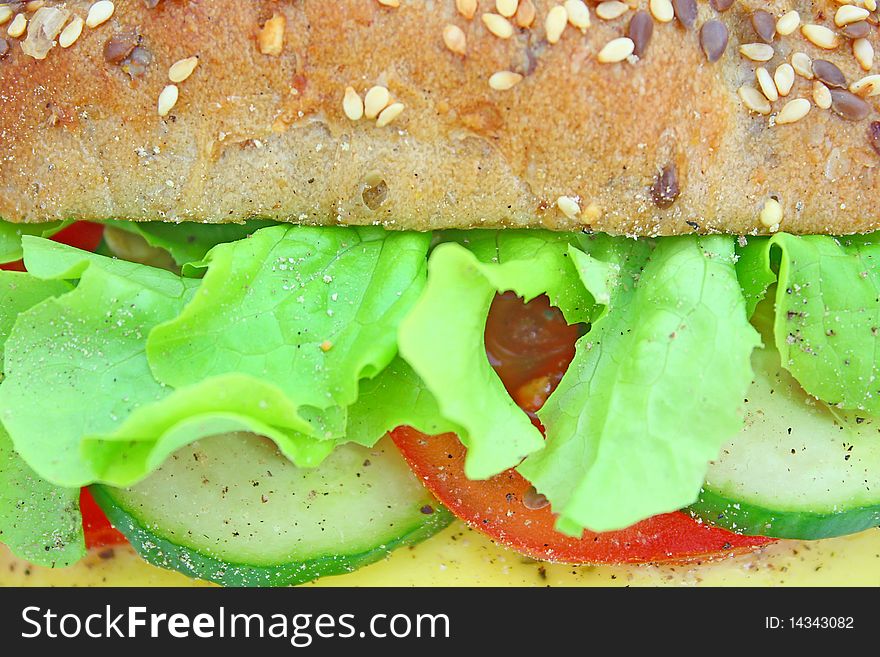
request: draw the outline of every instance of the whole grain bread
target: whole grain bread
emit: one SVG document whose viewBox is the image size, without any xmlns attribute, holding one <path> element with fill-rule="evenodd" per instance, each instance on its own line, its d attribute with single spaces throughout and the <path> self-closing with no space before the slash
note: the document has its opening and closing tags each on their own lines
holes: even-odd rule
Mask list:
<svg viewBox="0 0 880 657">
<path fill-rule="evenodd" d="M 647 235 L 719 231 L 748 235 L 780 229 L 800 233 L 854 233 L 880 228 L 880 122 L 871 78 L 853 87 L 864 99 L 841 89 L 833 68 L 818 66 L 826 85 L 818 87 L 802 55 L 789 92 L 785 65 L 778 72 L 780 87 L 761 93 L 755 70 L 762 66 L 771 77 L 797 53 L 835 64 L 848 86 L 871 74 L 868 44 L 880 48 L 875 2 L 857 0 L 835 26 L 839 2 L 788 0 L 726 2 L 639 0 L 588 5 L 590 24 L 586 27 L 581 4 L 522 0 L 515 15 L 504 20 L 510 3 L 400 0 L 304 0 L 121 0 L 104 23 L 59 33 L 77 17 L 87 18 L 92 2 L 13 3 L 9 8 L 29 19 L 28 30 L 19 37 L 6 36 L 11 19 L 0 29 L 0 146 L 0 217 L 12 222 L 35 222 L 70 218 L 226 222 L 258 217 L 313 224 L 374 224 L 419 230 L 447 227 L 536 227 Z M 197 56 L 196 69 L 173 90 L 165 91 L 173 62 Z M 767 34 L 768 25 L 794 9 L 800 22 L 789 35 Z M 379 118 L 356 118 L 367 91 L 376 85 L 388 89 L 371 94 L 369 107 L 394 106 Z M 801 31 L 804 24 L 824 25 L 828 32 Z M 670 5 L 677 17 L 666 21 Z"/>
</svg>

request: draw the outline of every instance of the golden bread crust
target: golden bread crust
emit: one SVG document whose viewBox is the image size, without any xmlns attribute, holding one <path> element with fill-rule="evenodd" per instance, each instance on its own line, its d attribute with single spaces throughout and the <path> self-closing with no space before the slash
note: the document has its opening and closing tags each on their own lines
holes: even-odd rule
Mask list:
<svg viewBox="0 0 880 657">
<path fill-rule="evenodd" d="M 474 19 L 463 18 L 452 2 L 402 1 L 396 9 L 371 0 L 322 1 L 165 0 L 152 10 L 141 0 L 116 1 L 114 15 L 104 24 L 85 30 L 70 48 L 53 47 L 42 61 L 23 53 L 20 39 L 7 38 L 9 52 L 0 61 L 0 217 L 18 223 L 72 218 L 224 222 L 256 217 L 315 224 L 371 224 L 422 230 L 449 227 L 537 227 L 648 235 L 719 231 L 747 235 L 775 230 L 758 217 L 768 198 L 777 198 L 783 209 L 780 229 L 800 233 L 855 233 L 880 228 L 880 124 L 873 145 L 870 136 L 880 96 L 868 97 L 869 116 L 851 121 L 813 103 L 813 83 L 797 74 L 790 94 L 772 103 L 771 116 L 749 112 L 736 92 L 743 84 L 755 86 L 755 68 L 763 65 L 771 74 L 797 50 L 835 63 L 850 83 L 876 71 L 862 71 L 846 36 L 833 51 L 816 47 L 799 31 L 773 40 L 773 59 L 759 64 L 740 55 L 739 44 L 758 41 L 749 16 L 759 6 L 778 16 L 795 7 L 803 22 L 833 26 L 838 2 L 742 1 L 721 14 L 701 0 L 696 24 L 688 30 L 677 20 L 653 23 L 653 35 L 642 59 L 602 64 L 596 55 L 610 40 L 626 35 L 633 9 L 613 20 L 601 20 L 590 2 L 591 24 L 583 33 L 570 23 L 556 44 L 548 44 L 545 20 L 554 2 L 535 1 L 536 21 L 507 40 L 491 34 L 479 15 L 495 11 L 494 2 L 482 1 Z M 366 117 L 352 122 L 342 108 L 348 85 L 362 97 L 374 85 L 384 85 L 405 109 L 385 127 Z M 133 27 L 153 60 L 143 76 L 131 77 L 123 66 L 105 61 L 104 44 L 116 34 Z M 200 58 L 194 73 L 179 84 L 179 101 L 164 118 L 156 106 L 173 62 L 191 56 Z M 729 45 L 718 63 L 709 63 L 700 46 L 700 27 L 709 20 L 720 20 L 730 31 Z M 262 26 L 276 13 L 284 16 L 283 44 L 278 55 L 261 53 Z M 812 111 L 794 124 L 774 125 L 786 101 L 809 98 Z M 662 170 L 674 170 L 679 191 L 670 205 L 656 198 Z M 460 27 L 467 39 L 464 57 L 444 45 L 443 29 L 450 24 Z M 488 78 L 498 70 L 522 74 L 524 79 L 508 90 L 491 89 Z M 45 3 L 85 18 L 90 2 Z M 868 41 L 880 49 L 875 11 L 870 14 Z M 556 203 L 561 195 L 576 203 L 570 217 Z M 647 8 L 648 0 L 631 0 L 630 7 Z"/>
</svg>

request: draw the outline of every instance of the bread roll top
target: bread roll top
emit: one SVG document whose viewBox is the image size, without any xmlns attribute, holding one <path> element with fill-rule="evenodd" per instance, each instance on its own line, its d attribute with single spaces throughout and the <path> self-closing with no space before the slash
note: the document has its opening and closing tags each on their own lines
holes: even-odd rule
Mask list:
<svg viewBox="0 0 880 657">
<path fill-rule="evenodd" d="M 256 217 L 310 224 L 377 224 L 400 229 L 535 227 L 653 236 L 700 232 L 755 234 L 776 231 L 841 234 L 872 231 L 880 225 L 880 124 L 877 120 L 880 78 L 870 55 L 879 44 L 875 2 L 752 1 L 632 0 L 621 2 L 346 0 L 252 1 L 125 0 L 121 1 L 13 3 L 0 37 L 0 218 L 19 223 L 71 218 L 227 222 Z"/>
</svg>

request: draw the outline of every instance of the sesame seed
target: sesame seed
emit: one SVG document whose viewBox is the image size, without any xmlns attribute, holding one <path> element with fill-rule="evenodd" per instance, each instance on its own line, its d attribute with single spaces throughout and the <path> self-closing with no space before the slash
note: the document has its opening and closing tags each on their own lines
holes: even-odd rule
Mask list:
<svg viewBox="0 0 880 657">
<path fill-rule="evenodd" d="M 814 76 L 812 70 L 812 59 L 806 53 L 800 52 L 794 52 L 791 57 L 791 64 L 795 72 L 802 77 L 809 80 L 812 80 Z"/>
<path fill-rule="evenodd" d="M 7 34 L 9 37 L 16 38 L 21 36 L 24 32 L 27 26 L 27 20 L 24 14 L 17 14 L 7 29 Z"/>
<path fill-rule="evenodd" d="M 849 4 L 845 4 L 838 8 L 834 18 L 835 25 L 840 27 L 866 19 L 871 14 L 868 10 L 864 8 Z"/>
<path fill-rule="evenodd" d="M 649 13 L 642 10 L 635 12 L 629 22 L 626 35 L 634 41 L 634 55 L 641 58 L 644 54 L 652 37 L 653 31 L 653 21 Z"/>
<path fill-rule="evenodd" d="M 510 18 L 514 16 L 518 7 L 518 0 L 496 0 L 495 4 L 496 6 L 496 11 L 501 15 L 505 17 Z"/>
<path fill-rule="evenodd" d="M 799 13 L 795 10 L 791 10 L 780 17 L 776 23 L 776 30 L 779 35 L 790 35 L 800 26 L 800 18 Z"/>
<path fill-rule="evenodd" d="M 770 103 L 764 95 L 755 88 L 746 85 L 739 88 L 737 92 L 745 106 L 750 110 L 759 114 L 766 115 L 771 112 L 771 107 Z"/>
<path fill-rule="evenodd" d="M 672 0 L 673 8 L 675 16 L 682 25 L 687 29 L 691 29 L 695 23 L 697 17 L 698 11 L 696 0 Z"/>
<path fill-rule="evenodd" d="M 874 121 L 869 124 L 869 127 L 867 133 L 869 143 L 876 153 L 880 156 L 880 121 Z"/>
<path fill-rule="evenodd" d="M 282 53 L 284 36 L 286 21 L 284 14 L 276 12 L 263 26 L 258 36 L 259 49 L 262 54 L 272 56 L 278 56 Z"/>
<path fill-rule="evenodd" d="M 170 81 L 176 83 L 182 82 L 189 78 L 199 63 L 198 57 L 192 56 L 177 61 L 169 67 L 168 76 Z"/>
<path fill-rule="evenodd" d="M 616 63 L 625 60 L 634 51 L 634 43 L 629 37 L 619 37 L 610 41 L 601 49 L 597 55 L 597 60 L 602 63 Z"/>
<path fill-rule="evenodd" d="M 548 13 L 545 20 L 545 30 L 548 43 L 554 44 L 558 42 L 562 35 L 568 22 L 568 15 L 566 9 L 561 5 L 555 5 Z"/>
<path fill-rule="evenodd" d="M 489 31 L 496 36 L 503 39 L 508 39 L 513 35 L 514 29 L 512 24 L 505 18 L 499 14 L 489 13 L 484 13 L 481 18 L 484 24 Z"/>
<path fill-rule="evenodd" d="M 443 28 L 442 36 L 445 46 L 452 52 L 461 55 L 466 54 L 466 38 L 462 29 L 455 25 L 449 24 Z"/>
<path fill-rule="evenodd" d="M 27 12 L 35 12 L 42 8 L 46 5 L 46 0 L 29 0 L 25 5 L 24 10 Z"/>
<path fill-rule="evenodd" d="M 778 91 L 771 75 L 764 67 L 758 67 L 755 72 L 758 85 L 760 89 L 771 103 L 779 99 Z"/>
<path fill-rule="evenodd" d="M 125 29 L 113 34 L 111 38 L 104 43 L 103 54 L 105 62 L 119 65 L 130 56 L 138 45 L 139 39 L 137 32 L 133 29 Z"/>
<path fill-rule="evenodd" d="M 80 16 L 75 16 L 67 26 L 62 31 L 58 39 L 59 46 L 63 48 L 67 48 L 74 44 L 83 31 L 84 21 Z"/>
<path fill-rule="evenodd" d="M 849 87 L 849 91 L 861 97 L 866 97 L 880 95 L 880 75 L 875 74 L 864 77 L 859 80 L 852 83 Z"/>
<path fill-rule="evenodd" d="M 783 212 L 781 204 L 775 198 L 768 198 L 765 202 L 763 207 L 759 215 L 759 219 L 762 225 L 774 232 L 778 229 L 783 217 Z"/>
<path fill-rule="evenodd" d="M 616 0 L 607 0 L 609 1 L 600 2 L 595 9 L 596 15 L 603 20 L 614 20 L 629 11 L 629 6 L 623 2 Z"/>
<path fill-rule="evenodd" d="M 591 24 L 589 10 L 586 4 L 581 0 L 565 0 L 564 7 L 566 11 L 568 22 L 574 27 L 585 33 Z"/>
<path fill-rule="evenodd" d="M 811 106 L 809 100 L 802 98 L 798 98 L 787 102 L 776 116 L 776 124 L 781 125 L 794 123 L 804 118 L 809 113 Z"/>
<path fill-rule="evenodd" d="M 603 212 L 600 206 L 595 203 L 590 203 L 584 211 L 584 216 L 588 222 L 593 222 L 597 220 L 601 217 Z"/>
<path fill-rule="evenodd" d="M 831 109 L 840 117 L 851 121 L 859 121 L 867 117 L 871 110 L 871 106 L 863 99 L 847 90 L 835 89 L 831 89 L 832 105 Z"/>
<path fill-rule="evenodd" d="M 557 206 L 564 215 L 570 219 L 576 219 L 580 213 L 580 209 L 578 201 L 574 198 L 569 196 L 560 196 L 556 201 Z"/>
<path fill-rule="evenodd" d="M 179 93 L 178 86 L 171 84 L 164 87 L 158 98 L 158 103 L 157 107 L 159 116 L 164 117 L 171 111 L 178 101 Z"/>
<path fill-rule="evenodd" d="M 345 90 L 343 101 L 343 110 L 347 118 L 353 121 L 358 121 L 364 116 L 364 103 L 360 96 L 353 87 L 349 86 Z"/>
<path fill-rule="evenodd" d="M 390 101 L 390 93 L 386 87 L 377 85 L 369 89 L 365 96 L 364 102 L 365 116 L 369 119 L 376 118 L 388 105 Z"/>
<path fill-rule="evenodd" d="M 489 79 L 489 85 L 491 89 L 502 91 L 509 90 L 523 79 L 523 76 L 517 73 L 509 71 L 499 71 L 491 75 Z"/>
<path fill-rule="evenodd" d="M 681 191 L 677 173 L 677 166 L 673 163 L 668 164 L 670 165 L 665 166 L 655 178 L 650 189 L 651 198 L 656 206 L 662 209 L 668 208 L 672 206 L 679 196 Z"/>
<path fill-rule="evenodd" d="M 814 24 L 806 24 L 801 27 L 801 32 L 810 42 L 819 47 L 825 49 L 835 49 L 838 45 L 839 41 L 837 35 L 831 30 L 825 26 Z"/>
<path fill-rule="evenodd" d="M 650 0 L 649 5 L 649 10 L 652 16 L 658 21 L 664 23 L 671 22 L 674 17 L 674 8 L 670 0 Z"/>
<path fill-rule="evenodd" d="M 389 124 L 401 114 L 405 107 L 403 103 L 395 102 L 384 109 L 378 116 L 376 125 L 381 128 Z"/>
<path fill-rule="evenodd" d="M 852 47 L 854 56 L 862 69 L 866 71 L 871 70 L 873 65 L 874 51 L 872 44 L 865 38 L 854 39 Z"/>
<path fill-rule="evenodd" d="M 814 76 L 830 88 L 846 88 L 846 78 L 840 69 L 832 63 L 826 60 L 817 59 L 812 62 L 812 69 Z"/>
<path fill-rule="evenodd" d="M 700 43 L 709 63 L 717 62 L 723 55 L 727 48 L 729 36 L 728 30 L 726 26 L 723 22 L 716 20 L 710 20 L 703 24 L 700 30 Z"/>
<path fill-rule="evenodd" d="M 842 34 L 847 37 L 852 39 L 863 38 L 867 37 L 870 33 L 871 29 L 867 21 L 858 21 L 856 22 L 845 25 L 841 30 Z"/>
<path fill-rule="evenodd" d="M 830 91 L 827 86 L 818 80 L 813 80 L 812 93 L 813 99 L 818 108 L 824 109 L 829 109 L 832 103 L 832 99 Z"/>
<path fill-rule="evenodd" d="M 776 69 L 774 73 L 774 82 L 780 96 L 787 96 L 790 92 L 793 86 L 795 77 L 795 72 L 792 66 L 787 63 L 781 63 Z"/>
<path fill-rule="evenodd" d="M 399 0 L 378 0 L 379 4 L 385 6 L 393 8 L 395 8 L 399 7 Z"/>
<path fill-rule="evenodd" d="M 750 19 L 754 30 L 759 39 L 766 43 L 772 43 L 776 34 L 776 21 L 770 13 L 764 10 L 757 10 L 751 13 Z"/>
<path fill-rule="evenodd" d="M 110 19 L 114 12 L 115 8 L 114 3 L 109 0 L 100 0 L 90 6 L 85 22 L 88 27 L 95 28 Z"/>
<path fill-rule="evenodd" d="M 456 7 L 459 13 L 464 17 L 469 20 L 473 18 L 476 12 L 477 6 L 477 0 L 456 0 Z"/>
<path fill-rule="evenodd" d="M 103 51 L 104 60 L 109 63 L 118 65 L 130 55 L 138 45 L 138 35 L 134 29 L 127 29 L 114 33 L 112 37 L 104 43 Z"/>
<path fill-rule="evenodd" d="M 11 19 L 14 14 L 13 10 L 10 6 L 6 5 L 2 5 L 0 8 L 0 25 L 4 24 Z"/>
<path fill-rule="evenodd" d="M 532 0 L 521 0 L 520 2 L 515 16 L 515 20 L 518 26 L 522 28 L 528 28 L 533 24 L 536 17 L 536 9 Z"/>
<path fill-rule="evenodd" d="M 773 47 L 768 44 L 762 43 L 747 43 L 740 46 L 739 51 L 743 56 L 753 61 L 762 62 L 768 61 L 773 57 L 774 53 Z"/>
<path fill-rule="evenodd" d="M 872 12 L 877 10 L 878 6 L 876 0 L 863 0 L 863 4 L 866 9 Z"/>
</svg>

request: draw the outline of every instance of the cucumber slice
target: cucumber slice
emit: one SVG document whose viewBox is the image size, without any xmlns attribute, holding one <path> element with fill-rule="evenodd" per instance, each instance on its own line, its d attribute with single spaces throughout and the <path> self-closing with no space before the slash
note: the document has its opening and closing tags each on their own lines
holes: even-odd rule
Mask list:
<svg viewBox="0 0 880 657">
<path fill-rule="evenodd" d="M 252 434 L 235 433 L 203 439 L 175 453 L 159 470 L 128 490 L 98 485 L 90 487 L 97 502 L 143 558 L 155 565 L 229 586 L 274 586 L 299 584 L 321 576 L 348 572 L 385 557 L 392 549 L 422 541 L 447 525 L 453 517 L 435 501 L 417 479 L 390 440 L 386 438 L 371 449 L 349 444 L 336 449 L 319 468 L 299 469 L 278 452 L 273 442 Z"/>
<path fill-rule="evenodd" d="M 779 354 L 774 348 L 768 322 L 773 306 L 759 307 L 755 322 L 762 333 L 766 347 L 755 351 L 752 362 L 756 377 L 747 396 L 745 428 L 722 451 L 721 457 L 710 466 L 699 500 L 690 509 L 697 517 L 740 533 L 782 538 L 817 539 L 854 533 L 880 524 L 880 420 L 844 413 L 810 397 L 781 365 Z"/>
</svg>

